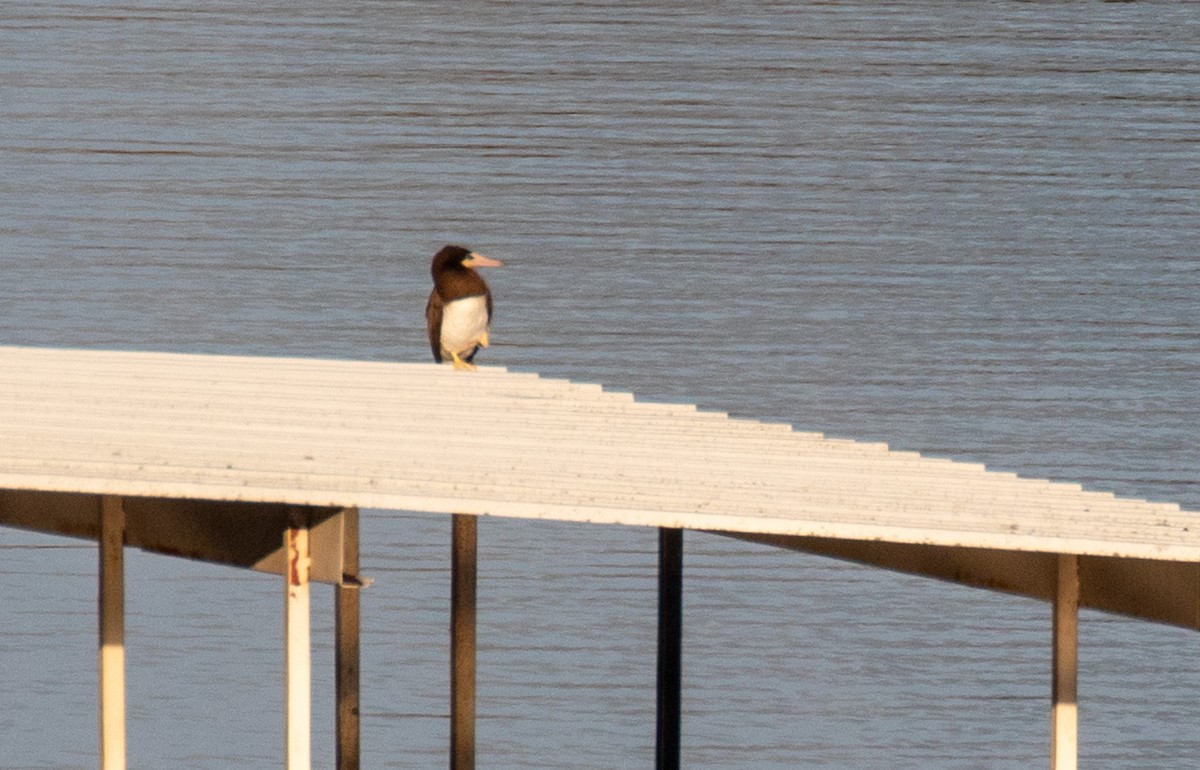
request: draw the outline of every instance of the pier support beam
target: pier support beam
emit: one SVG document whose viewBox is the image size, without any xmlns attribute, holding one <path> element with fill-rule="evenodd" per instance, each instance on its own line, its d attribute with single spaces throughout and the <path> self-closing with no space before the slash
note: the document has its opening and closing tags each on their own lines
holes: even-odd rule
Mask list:
<svg viewBox="0 0 1200 770">
<path fill-rule="evenodd" d="M 1078 661 L 1078 613 L 1080 588 L 1077 555 L 1058 555 L 1057 566 L 1057 588 L 1053 608 L 1053 654 L 1051 770 L 1076 770 L 1078 739 L 1077 673 Z"/>
<path fill-rule="evenodd" d="M 477 521 L 475 516 L 455 514 L 452 525 L 451 617 L 451 716 L 450 733 L 451 749 L 450 770 L 473 770 L 475 763 L 475 691 L 476 669 L 476 593 L 477 571 Z"/>
<path fill-rule="evenodd" d="M 299 522 L 300 514 L 295 515 L 283 535 L 286 563 L 284 572 L 285 584 L 285 734 L 287 770 L 311 770 L 311 682 L 310 565 L 309 530 L 307 518 Z"/>
<path fill-rule="evenodd" d="M 678 770 L 680 766 L 682 661 L 682 585 L 683 529 L 659 528 L 659 596 L 657 693 L 656 770 Z"/>
<path fill-rule="evenodd" d="M 360 644 L 361 640 L 360 603 L 358 508 L 350 508 L 342 511 L 343 523 L 343 581 L 335 586 L 335 641 L 336 737 L 335 764 L 336 770 L 359 770 L 361 761 L 360 694 Z"/>
<path fill-rule="evenodd" d="M 122 498 L 104 495 L 100 500 L 99 575 L 99 603 L 100 749 L 102 770 L 124 770 L 126 763 L 125 632 L 124 615 L 124 575 L 123 560 L 124 550 L 125 516 Z"/>
</svg>

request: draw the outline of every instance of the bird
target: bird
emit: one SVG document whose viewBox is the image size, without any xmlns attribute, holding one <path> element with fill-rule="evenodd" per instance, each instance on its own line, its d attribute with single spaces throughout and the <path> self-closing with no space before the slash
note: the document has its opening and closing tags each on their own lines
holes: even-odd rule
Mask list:
<svg viewBox="0 0 1200 770">
<path fill-rule="evenodd" d="M 474 252 L 462 246 L 446 245 L 433 256 L 431 271 L 434 285 L 427 303 L 426 312 L 429 340 L 434 359 L 439 364 L 448 358 L 457 370 L 476 370 L 473 360 L 480 347 L 488 347 L 493 303 L 488 285 L 474 268 L 479 267 L 501 267 L 504 262 Z"/>
</svg>

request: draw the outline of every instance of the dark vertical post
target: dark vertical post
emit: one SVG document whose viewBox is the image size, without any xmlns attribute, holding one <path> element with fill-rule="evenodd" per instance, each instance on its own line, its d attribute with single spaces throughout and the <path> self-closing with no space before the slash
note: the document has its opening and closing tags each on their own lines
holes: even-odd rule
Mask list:
<svg viewBox="0 0 1200 770">
<path fill-rule="evenodd" d="M 454 514 L 453 521 L 451 587 L 451 718 L 450 732 L 451 748 L 450 770 L 473 770 L 475 763 L 475 683 L 476 661 L 476 592 L 477 520 L 472 515 Z"/>
<path fill-rule="evenodd" d="M 1080 584 L 1078 555 L 1061 553 L 1057 558 L 1057 578 L 1053 609 L 1052 632 L 1053 636 L 1052 661 L 1053 670 L 1052 702 L 1051 770 L 1075 770 L 1078 766 L 1078 706 L 1077 687 L 1078 665 L 1078 617 Z"/>
<path fill-rule="evenodd" d="M 126 524 L 122 497 L 106 496 L 100 497 L 99 546 L 99 604 L 98 608 L 99 644 L 99 715 L 100 767 L 104 770 L 124 770 L 126 766 L 125 602 L 123 554 Z"/>
<path fill-rule="evenodd" d="M 358 508 L 349 508 L 341 511 L 343 550 L 342 582 L 335 586 L 335 670 L 336 707 L 335 724 L 336 734 L 335 767 L 339 770 L 359 770 L 361 738 L 360 715 L 360 601 Z"/>
<path fill-rule="evenodd" d="M 679 529 L 659 528 L 659 614 L 658 637 L 656 770 L 678 770 L 680 766 L 681 710 L 682 598 L 683 531 Z"/>
</svg>

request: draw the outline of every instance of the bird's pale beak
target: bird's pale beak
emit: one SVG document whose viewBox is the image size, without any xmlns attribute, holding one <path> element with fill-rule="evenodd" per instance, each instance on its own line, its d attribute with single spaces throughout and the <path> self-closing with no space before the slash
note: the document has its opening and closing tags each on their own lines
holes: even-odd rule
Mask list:
<svg viewBox="0 0 1200 770">
<path fill-rule="evenodd" d="M 484 255 L 472 252 L 469 256 L 462 264 L 468 267 L 501 267 L 504 263 L 500 260 L 491 258 Z"/>
</svg>

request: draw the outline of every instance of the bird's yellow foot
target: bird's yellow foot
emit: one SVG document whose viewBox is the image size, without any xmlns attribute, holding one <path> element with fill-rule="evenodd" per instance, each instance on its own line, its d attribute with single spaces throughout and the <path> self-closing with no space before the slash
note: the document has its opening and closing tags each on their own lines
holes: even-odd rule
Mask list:
<svg viewBox="0 0 1200 770">
<path fill-rule="evenodd" d="M 457 353 L 451 353 L 453 368 L 457 370 L 468 371 L 474 371 L 478 368 L 471 363 L 468 362 L 461 359 Z"/>
</svg>

